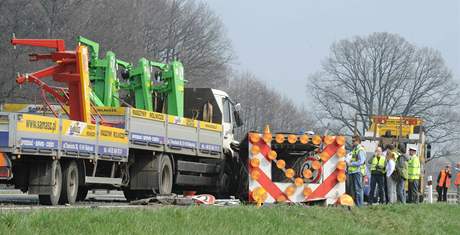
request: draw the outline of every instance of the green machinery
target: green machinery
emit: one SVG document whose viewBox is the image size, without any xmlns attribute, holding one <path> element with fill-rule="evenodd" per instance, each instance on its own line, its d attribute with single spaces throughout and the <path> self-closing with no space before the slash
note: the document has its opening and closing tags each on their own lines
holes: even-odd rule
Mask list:
<svg viewBox="0 0 460 235">
<path fill-rule="evenodd" d="M 89 72 L 90 80 L 92 84 L 92 88 L 91 101 L 97 106 L 103 106 L 118 107 L 120 106 L 119 91 L 119 81 L 117 77 L 116 60 L 115 53 L 111 51 L 107 51 L 105 58 L 99 59 L 99 44 L 83 37 L 79 35 L 78 42 L 83 45 L 87 46 L 90 52 L 89 68 Z"/>
<path fill-rule="evenodd" d="M 126 90 L 134 96 L 133 106 L 136 108 L 151 111 L 162 112 L 181 117 L 183 116 L 184 92 L 184 76 L 182 63 L 178 61 L 174 61 L 169 64 L 160 63 L 141 58 L 136 67 L 130 63 L 117 59 L 114 53 L 110 51 L 106 53 L 105 58 L 99 58 L 99 44 L 95 42 L 80 36 L 78 42 L 88 47 L 90 51 L 90 59 L 89 66 L 93 92 L 92 102 L 97 106 L 101 106 L 120 107 L 120 103 L 119 90 Z M 117 66 L 123 67 L 121 76 L 124 80 L 119 80 L 117 76 Z"/>
</svg>

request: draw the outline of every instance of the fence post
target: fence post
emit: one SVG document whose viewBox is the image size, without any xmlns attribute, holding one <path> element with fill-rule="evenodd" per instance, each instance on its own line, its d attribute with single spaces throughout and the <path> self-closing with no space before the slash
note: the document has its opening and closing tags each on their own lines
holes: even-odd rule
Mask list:
<svg viewBox="0 0 460 235">
<path fill-rule="evenodd" d="M 431 175 L 427 177 L 427 183 L 428 199 L 428 203 L 432 204 L 433 202 L 433 190 L 432 181 L 432 177 Z"/>
</svg>

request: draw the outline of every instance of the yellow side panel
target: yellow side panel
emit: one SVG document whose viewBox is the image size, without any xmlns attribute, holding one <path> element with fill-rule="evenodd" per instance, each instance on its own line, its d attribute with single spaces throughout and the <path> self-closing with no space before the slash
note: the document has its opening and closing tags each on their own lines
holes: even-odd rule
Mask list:
<svg viewBox="0 0 460 235">
<path fill-rule="evenodd" d="M 77 121 L 67 120 L 63 119 L 63 123 L 62 134 L 64 135 L 71 136 L 75 136 L 92 139 L 96 139 L 96 127 L 95 125 Z"/>
<path fill-rule="evenodd" d="M 127 144 L 128 142 L 128 138 L 126 134 L 124 129 L 114 128 L 115 127 L 100 126 L 99 131 L 99 140 L 102 141 L 115 142 Z"/>
<path fill-rule="evenodd" d="M 166 115 L 161 113 L 153 112 L 145 111 L 147 110 L 136 109 L 132 108 L 134 109 L 131 109 L 131 116 L 141 118 L 153 120 L 159 121 L 163 121 L 163 123 L 166 119 Z"/>
<path fill-rule="evenodd" d="M 5 112 L 28 112 L 30 107 L 30 105 L 26 104 L 22 104 L 6 103 L 7 104 L 3 104 L 2 111 Z M 45 110 L 48 111 L 50 110 Z"/>
<path fill-rule="evenodd" d="M 22 119 L 18 121 L 17 126 L 17 130 L 19 131 L 32 132 L 48 134 L 58 134 L 59 132 L 59 120 L 55 118 L 53 118 L 42 116 L 35 115 L 23 114 Z"/>
<path fill-rule="evenodd" d="M 203 129 L 215 131 L 220 132 L 222 131 L 222 126 L 218 124 L 208 122 L 200 121 L 200 128 Z"/>
<path fill-rule="evenodd" d="M 190 119 L 181 117 L 173 116 L 169 115 L 168 121 L 169 123 L 179 125 L 191 127 L 197 127 L 197 121 L 195 120 Z"/>
<path fill-rule="evenodd" d="M 118 108 L 112 107 L 96 107 L 96 109 L 101 115 L 118 116 L 124 116 L 125 114 L 125 108 L 123 107 L 116 107 Z"/>
</svg>

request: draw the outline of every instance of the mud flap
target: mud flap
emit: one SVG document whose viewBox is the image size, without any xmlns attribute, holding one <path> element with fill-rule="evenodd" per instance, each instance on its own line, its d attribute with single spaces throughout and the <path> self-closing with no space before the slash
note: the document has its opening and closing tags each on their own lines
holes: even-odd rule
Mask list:
<svg viewBox="0 0 460 235">
<path fill-rule="evenodd" d="M 49 195 L 51 194 L 52 186 L 55 184 L 54 179 L 55 169 L 57 162 L 55 161 L 38 161 L 33 165 L 35 166 L 30 168 L 29 181 L 29 189 L 28 187 L 29 194 L 34 194 Z"/>
</svg>

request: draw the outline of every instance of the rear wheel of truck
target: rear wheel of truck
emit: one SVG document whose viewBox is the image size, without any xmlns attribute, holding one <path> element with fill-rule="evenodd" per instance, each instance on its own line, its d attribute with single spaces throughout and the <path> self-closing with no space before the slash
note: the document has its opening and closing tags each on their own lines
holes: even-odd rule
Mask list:
<svg viewBox="0 0 460 235">
<path fill-rule="evenodd" d="M 158 176 L 159 182 L 159 193 L 162 194 L 171 194 L 172 190 L 173 182 L 173 171 L 172 164 L 170 159 L 167 155 L 163 155 L 160 157 L 159 168 L 159 178 Z"/>
<path fill-rule="evenodd" d="M 63 171 L 63 175 L 62 188 L 60 200 L 59 199 L 60 204 L 67 204 L 65 203 L 73 204 L 75 203 L 77 198 L 79 185 L 78 167 L 75 161 L 70 161 L 70 162 L 66 164 Z"/>
<path fill-rule="evenodd" d="M 78 191 L 76 201 L 84 201 L 86 198 L 88 194 L 89 189 L 88 188 L 84 186 L 80 186 L 78 189 Z"/>
<path fill-rule="evenodd" d="M 45 205 L 56 205 L 58 204 L 61 193 L 62 187 L 62 175 L 61 166 L 59 162 L 60 161 L 53 161 L 50 169 L 51 179 L 51 184 L 52 182 L 50 193 L 45 195 L 43 194 L 39 195 L 39 203 Z"/>
</svg>

